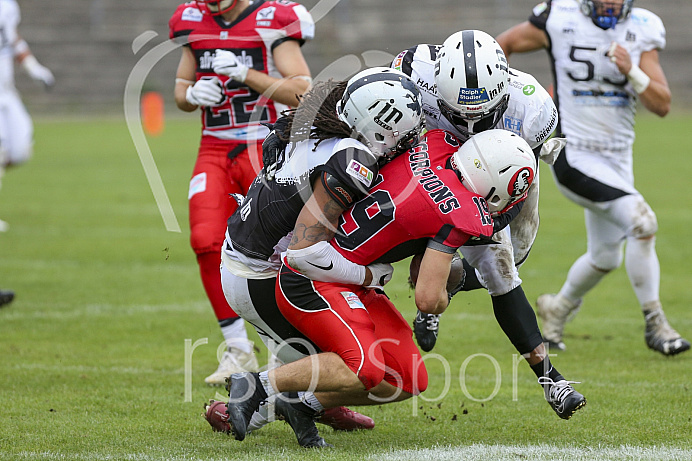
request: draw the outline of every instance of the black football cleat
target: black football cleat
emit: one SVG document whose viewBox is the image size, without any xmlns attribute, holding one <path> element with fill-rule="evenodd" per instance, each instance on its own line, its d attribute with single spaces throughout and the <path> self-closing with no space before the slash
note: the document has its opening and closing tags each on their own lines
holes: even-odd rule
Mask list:
<svg viewBox="0 0 692 461">
<path fill-rule="evenodd" d="M 292 392 L 278 395 L 275 402 L 275 409 L 277 418 L 286 421 L 292 428 L 301 447 L 310 448 L 315 448 L 334 447 L 325 441 L 319 434 L 315 422 L 320 412 L 314 410 L 305 404 L 299 401 L 297 394 Z"/>
<path fill-rule="evenodd" d="M 227 405 L 228 422 L 230 425 L 230 430 L 236 440 L 243 441 L 248 431 L 248 426 L 254 412 L 258 410 L 262 402 L 266 401 L 267 395 L 257 373 L 234 373 L 227 380 L 226 388 L 229 393 L 229 401 Z"/>
<path fill-rule="evenodd" d="M 11 303 L 14 298 L 15 295 L 13 291 L 7 290 L 0 290 L 0 307 L 8 304 Z"/>
<path fill-rule="evenodd" d="M 547 377 L 542 377 L 538 379 L 539 384 L 544 385 L 545 398 L 558 416 L 563 419 L 570 419 L 575 412 L 586 405 L 586 400 L 583 395 L 576 391 L 571 385 L 580 383 L 578 382 L 563 380 L 556 382 Z"/>
<path fill-rule="evenodd" d="M 426 314 L 418 310 L 414 322 L 414 331 L 417 342 L 420 348 L 425 352 L 431 351 L 435 346 L 439 330 L 439 325 L 440 315 L 432 314 Z"/>
</svg>

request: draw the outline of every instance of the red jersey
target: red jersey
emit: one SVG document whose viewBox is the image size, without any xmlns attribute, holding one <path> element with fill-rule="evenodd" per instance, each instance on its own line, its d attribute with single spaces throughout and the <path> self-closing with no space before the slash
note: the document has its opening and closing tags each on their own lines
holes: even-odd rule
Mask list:
<svg viewBox="0 0 692 461">
<path fill-rule="evenodd" d="M 453 135 L 442 130 L 432 130 L 427 133 L 416 147 L 397 157 L 381 169 L 375 186 L 370 191 L 369 195 L 355 204 L 341 216 L 337 234 L 331 242 L 336 249 L 350 261 L 363 265 L 379 262 L 393 262 L 424 251 L 430 239 L 433 246 L 443 251 L 453 252 L 462 245 L 468 244 L 489 243 L 493 232 L 493 222 L 484 198 L 467 190 L 461 183 L 455 171 L 448 167 L 448 161 L 462 144 Z"/>
<path fill-rule="evenodd" d="M 244 84 L 214 73 L 211 64 L 217 48 L 231 51 L 248 67 L 276 78 L 283 78 L 273 63 L 272 49 L 287 40 L 298 40 L 301 44 L 314 37 L 314 23 L 310 14 L 303 5 L 285 0 L 270 1 L 256 0 L 232 23 L 226 24 L 222 17 L 202 13 L 194 1 L 180 5 L 169 21 L 169 36 L 173 40 L 191 48 L 196 61 L 196 80 L 217 76 L 223 82 L 226 99 L 221 105 L 214 107 L 204 107 L 202 113 L 202 125 L 203 135 L 222 139 L 249 140 L 263 139 L 269 131 L 260 122 L 275 122 L 278 114 L 288 107 L 264 97 Z"/>
</svg>

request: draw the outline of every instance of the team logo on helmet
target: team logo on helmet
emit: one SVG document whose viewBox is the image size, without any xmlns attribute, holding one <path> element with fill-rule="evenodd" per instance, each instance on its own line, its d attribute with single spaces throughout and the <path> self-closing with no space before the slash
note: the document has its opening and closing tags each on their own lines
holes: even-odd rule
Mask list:
<svg viewBox="0 0 692 461">
<path fill-rule="evenodd" d="M 525 193 L 529 188 L 533 181 L 534 177 L 534 171 L 530 168 L 525 167 L 517 171 L 512 179 L 508 184 L 508 193 L 513 197 L 519 197 Z"/>
</svg>

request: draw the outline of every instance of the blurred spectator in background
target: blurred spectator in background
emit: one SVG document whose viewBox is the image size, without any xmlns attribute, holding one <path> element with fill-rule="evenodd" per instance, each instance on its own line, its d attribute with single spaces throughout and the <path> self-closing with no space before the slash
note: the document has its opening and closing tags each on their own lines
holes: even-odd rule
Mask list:
<svg viewBox="0 0 692 461">
<path fill-rule="evenodd" d="M 555 80 L 554 86 L 560 121 L 557 129 L 568 141 L 552 168 L 558 188 L 569 199 L 584 208 L 587 234 L 587 252 L 574 262 L 559 293 L 541 295 L 537 301 L 539 315 L 542 319 L 544 336 L 553 348 L 566 349 L 562 339 L 565 322 L 577 312 L 585 295 L 607 274 L 621 265 L 624 260 L 628 276 L 645 318 L 645 340 L 648 347 L 665 355 L 672 355 L 688 350 L 691 346 L 668 323 L 659 298 L 660 268 L 655 246 L 656 216 L 647 202 L 634 186 L 632 146 L 635 138 L 634 119 L 638 100 L 650 111 L 662 117 L 670 111 L 671 95 L 666 78 L 659 62 L 658 50 L 666 45 L 665 29 L 660 18 L 648 10 L 632 7 L 633 0 L 592 1 L 555 0 L 542 3 L 535 7 L 528 20 L 502 33 L 497 39 L 507 56 L 544 48 L 548 50 Z"/>
<path fill-rule="evenodd" d="M 258 365 L 242 319 L 230 308 L 223 293 L 220 276 L 221 248 L 225 235 L 226 221 L 238 205 L 229 194 L 245 194 L 262 167 L 261 142 L 270 131 L 262 123 L 274 123 L 282 110 L 298 105 L 300 96 L 309 88 L 311 82 L 310 71 L 301 51 L 302 44 L 314 37 L 314 21 L 303 5 L 286 1 L 236 0 L 196 0 L 179 6 L 169 23 L 170 38 L 183 44 L 181 58 L 176 76 L 175 101 L 180 110 L 190 112 L 201 108 L 202 138 L 189 189 L 189 204 L 191 245 L 197 257 L 205 290 L 214 310 L 226 342 L 226 348 L 216 372 L 204 379 L 209 385 L 224 385 L 226 377 L 236 372 L 257 370 Z"/>
<path fill-rule="evenodd" d="M 26 162 L 32 156 L 33 134 L 33 126 L 32 121 L 17 92 L 14 81 L 14 65 L 15 61 L 21 64 L 32 79 L 42 83 L 47 87 L 51 87 L 55 80 L 50 70 L 40 64 L 33 55 L 26 41 L 19 36 L 17 29 L 21 19 L 19 6 L 15 0 L 0 0 L 0 181 L 6 167 Z M 8 227 L 7 223 L 0 219 L 0 231 L 6 231 Z"/>
</svg>

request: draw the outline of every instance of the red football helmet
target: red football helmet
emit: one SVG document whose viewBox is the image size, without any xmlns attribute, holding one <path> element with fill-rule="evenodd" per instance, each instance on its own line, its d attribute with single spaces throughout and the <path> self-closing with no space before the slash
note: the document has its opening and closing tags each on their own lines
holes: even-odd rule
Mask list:
<svg viewBox="0 0 692 461">
<path fill-rule="evenodd" d="M 234 8 L 238 0 L 195 0 L 198 7 L 203 13 L 208 13 L 214 16 L 221 15 L 229 11 Z"/>
</svg>

